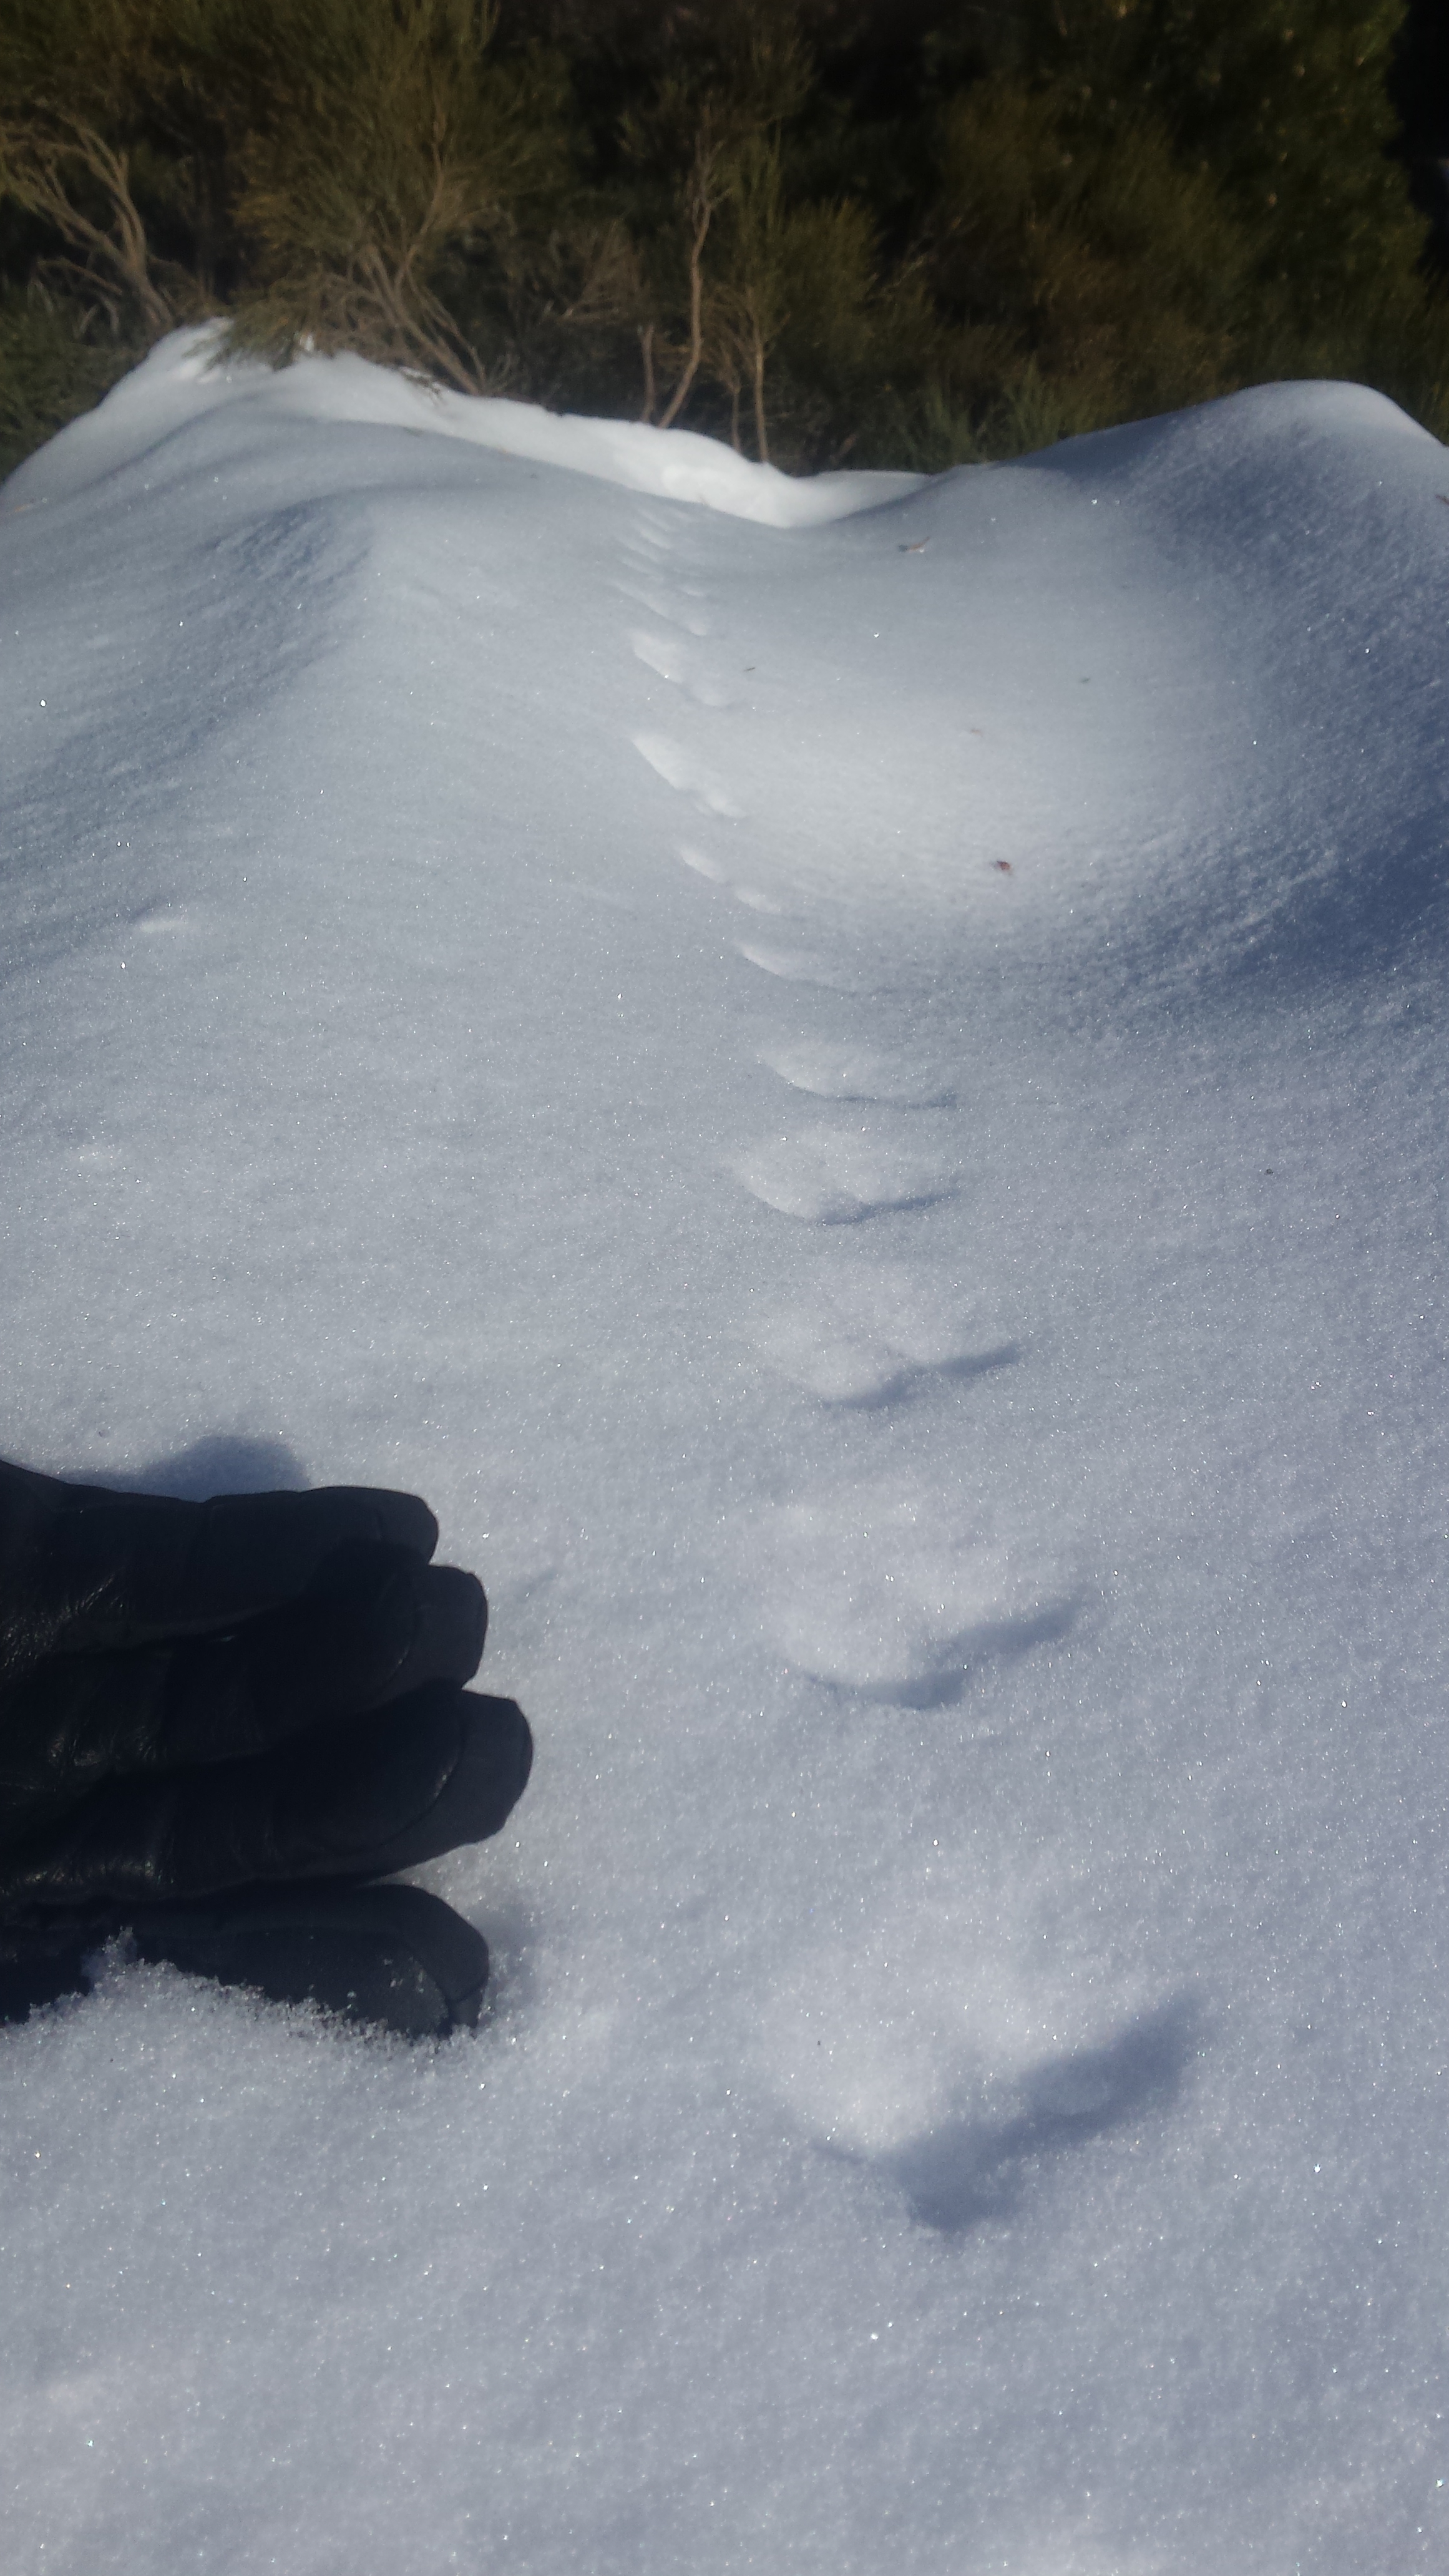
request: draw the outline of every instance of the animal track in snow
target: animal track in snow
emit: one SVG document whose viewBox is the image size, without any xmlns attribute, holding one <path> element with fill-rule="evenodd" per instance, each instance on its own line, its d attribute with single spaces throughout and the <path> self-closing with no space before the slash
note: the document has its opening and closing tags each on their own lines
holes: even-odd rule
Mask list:
<svg viewBox="0 0 1449 2576">
<path fill-rule="evenodd" d="M 647 732 L 633 737 L 635 747 L 649 764 L 674 790 L 690 795 L 702 811 L 738 820 L 743 813 L 721 781 L 688 749 L 667 736 Z"/>
<path fill-rule="evenodd" d="M 712 883 L 728 888 L 729 881 L 724 867 L 710 856 L 691 845 L 681 844 L 677 852 L 681 862 L 695 873 Z"/>
<path fill-rule="evenodd" d="M 926 1067 L 891 1058 L 854 1045 L 809 1041 L 762 1048 L 758 1060 L 796 1088 L 819 1097 L 921 1107 L 950 1105 L 955 1095 L 940 1084 Z"/>
<path fill-rule="evenodd" d="M 732 703 L 730 691 L 711 679 L 690 674 L 686 649 L 677 641 L 636 629 L 630 636 L 631 646 L 637 658 L 670 684 L 681 687 L 700 705 L 712 708 L 724 708 Z"/>
<path fill-rule="evenodd" d="M 684 609 L 674 600 L 656 589 L 618 581 L 614 586 L 619 595 L 645 610 L 650 616 L 680 627 L 696 638 L 705 638 L 710 632 L 709 623 L 696 612 Z"/>
<path fill-rule="evenodd" d="M 636 629 L 631 631 L 629 639 L 635 656 L 660 677 L 672 683 L 682 684 L 684 677 L 685 649 L 677 640 Z"/>
<path fill-rule="evenodd" d="M 795 1309 L 757 1321 L 754 1337 L 761 1355 L 779 1374 L 828 1404 L 864 1406 L 885 1403 L 904 1391 L 911 1372 L 895 1355 L 850 1333 L 834 1318 Z"/>
<path fill-rule="evenodd" d="M 884 1211 L 930 1205 L 951 1193 L 952 1183 L 934 1162 L 898 1151 L 857 1134 L 824 1128 L 767 1140 L 732 1157 L 730 1167 L 744 1186 L 767 1206 L 803 1221 L 830 1224 L 852 1223 Z"/>
<path fill-rule="evenodd" d="M 1200 2046 L 1203 2016 L 1196 1996 L 1184 1991 L 1150 2014 L 1136 2015 L 1104 2043 L 1045 2058 L 1018 2079 L 1004 2101 L 985 2116 L 971 2109 L 942 2118 L 871 2163 L 898 2183 L 918 2224 L 956 2235 L 986 2220 L 1009 2218 L 1051 2159 L 1171 2110 Z"/>
<path fill-rule="evenodd" d="M 683 865 L 728 893 L 746 907 L 765 914 L 777 914 L 781 909 L 773 898 L 758 889 L 732 881 L 719 863 L 690 845 L 681 844 L 677 853 Z"/>
<path fill-rule="evenodd" d="M 160 904 L 132 916 L 126 926 L 140 936 L 149 938 L 178 936 L 193 933 L 198 925 L 189 911 L 183 907 Z"/>
<path fill-rule="evenodd" d="M 865 982 L 852 968 L 810 952 L 749 943 L 738 943 L 738 952 L 748 963 L 781 980 L 852 993 L 867 989 Z"/>
<path fill-rule="evenodd" d="M 984 1317 L 963 1316 L 959 1298 L 944 1298 L 902 1263 L 861 1266 L 858 1261 L 819 1278 L 820 1301 L 813 1309 L 794 1307 L 760 1319 L 755 1337 L 762 1356 L 783 1375 L 827 1403 L 864 1406 L 890 1403 L 926 1375 L 976 1376 L 1007 1365 L 1018 1357 L 1017 1346 L 994 1333 Z"/>
<path fill-rule="evenodd" d="M 892 1481 L 779 1506 L 752 1532 L 751 1553 L 769 1627 L 786 1659 L 797 1671 L 831 1686 L 912 1706 L 940 1705 L 957 1695 L 972 1661 L 994 1653 L 1017 1652 L 1066 1633 L 1074 1605 L 1062 1569 L 970 1518 L 956 1500 Z"/>
<path fill-rule="evenodd" d="M 896 1262 L 863 1265 L 858 1259 L 847 1268 L 842 1262 L 821 1282 L 830 1306 L 855 1329 L 878 1339 L 886 1346 L 920 1367 L 946 1368 L 977 1360 L 985 1350 L 999 1351 L 1003 1344 L 978 1322 L 974 1335 L 962 1310 L 962 1297 L 944 1294 L 914 1266 Z"/>
</svg>

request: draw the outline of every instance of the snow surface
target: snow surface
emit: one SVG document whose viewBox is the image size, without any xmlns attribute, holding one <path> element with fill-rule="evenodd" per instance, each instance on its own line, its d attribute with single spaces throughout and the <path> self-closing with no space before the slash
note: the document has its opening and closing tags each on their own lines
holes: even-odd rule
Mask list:
<svg viewBox="0 0 1449 2576">
<path fill-rule="evenodd" d="M 791 485 L 693 438 L 429 397 L 354 360 L 205 372 L 209 343 L 184 334 L 14 476 L 4 494 L 3 1453 L 54 1470 L 177 1491 L 370 1478 L 423 1490 L 494 1604 L 487 1676 L 530 1709 L 540 1751 L 515 1831 L 420 1874 L 484 1926 L 498 1959 L 493 2021 L 428 2056 L 115 1963 L 95 1995 L 0 2036 L 2 2552 L 7 2571 L 652 2576 L 1432 2576 L 1449 2562 L 1446 2262 L 1444 1024 L 1449 458 L 1382 399 L 1352 387 L 1278 386 L 994 469 Z"/>
</svg>

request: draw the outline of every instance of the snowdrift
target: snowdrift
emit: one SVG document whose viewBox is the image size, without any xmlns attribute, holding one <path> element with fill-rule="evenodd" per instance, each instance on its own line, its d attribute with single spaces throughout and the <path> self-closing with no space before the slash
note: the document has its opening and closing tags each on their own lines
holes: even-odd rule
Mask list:
<svg viewBox="0 0 1449 2576">
<path fill-rule="evenodd" d="M 333 2570 L 1083 2576 L 1433 2568 L 1444 2554 L 1445 1354 L 1442 1293 L 1448 459 L 1385 401 L 1350 387 L 1289 385 L 939 480 L 851 475 L 795 485 L 694 438 L 431 396 L 351 360 L 208 372 L 209 340 L 180 334 L 0 493 L 4 589 L 3 1452 L 49 1469 L 172 1491 L 368 1478 L 422 1489 L 493 1601 L 487 1684 L 524 1700 L 540 1755 L 516 1828 L 421 1875 L 484 1926 L 500 1969 L 492 2023 L 427 2060 L 113 1960 L 92 1997 L 0 2036 L 7 2567 Z"/>
</svg>

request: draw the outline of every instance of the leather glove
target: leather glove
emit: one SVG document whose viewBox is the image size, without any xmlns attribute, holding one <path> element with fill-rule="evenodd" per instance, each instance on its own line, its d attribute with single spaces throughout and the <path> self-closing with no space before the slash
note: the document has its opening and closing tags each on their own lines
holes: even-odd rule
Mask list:
<svg viewBox="0 0 1449 2576">
<path fill-rule="evenodd" d="M 483 1651 L 487 1602 L 473 1575 L 429 1564 L 439 1533 L 417 1497 L 365 1488 L 219 1497 L 199 1504 L 78 1487 L 0 1462 L 0 2019 L 83 1985 L 85 1959 L 116 1932 L 129 1931 L 141 1956 L 425 2036 L 476 2022 L 489 1966 L 481 1936 L 423 1890 L 365 1884 L 498 1831 L 528 1781 L 532 1738 L 515 1702 L 465 1692 Z"/>
</svg>

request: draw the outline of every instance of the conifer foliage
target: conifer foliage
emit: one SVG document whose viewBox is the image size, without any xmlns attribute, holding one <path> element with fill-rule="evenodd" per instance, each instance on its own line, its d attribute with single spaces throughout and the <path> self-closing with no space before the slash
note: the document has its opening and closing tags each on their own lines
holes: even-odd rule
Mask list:
<svg viewBox="0 0 1449 2576">
<path fill-rule="evenodd" d="M 491 389 L 486 361 L 461 329 L 445 295 L 448 259 L 526 217 L 529 201 L 557 182 L 561 152 L 555 101 L 547 83 L 530 82 L 531 63 L 499 56 L 493 12 L 477 0 L 311 0 L 303 12 L 283 0 L 264 0 L 238 38 L 234 58 L 245 65 L 252 120 L 237 156 L 236 225 L 257 283 L 238 313 L 237 335 L 281 358 L 304 346 L 328 352 L 347 346 L 475 393 Z"/>
<path fill-rule="evenodd" d="M 1429 2 L 1349 0 L 307 0 L 6 0 L 0 71 L 0 465 L 11 464 L 181 319 L 224 314 L 233 341 L 274 358 L 349 347 L 437 382 L 702 428 L 792 468 L 851 461 L 930 465 L 1017 449 L 1280 374 L 1346 374 L 1383 386 L 1441 432 L 1449 428 L 1449 279 L 1438 189 L 1449 138 L 1449 65 Z"/>
</svg>

